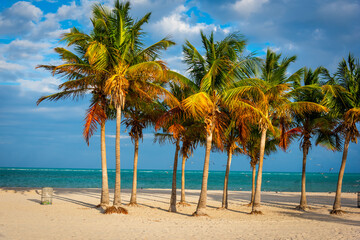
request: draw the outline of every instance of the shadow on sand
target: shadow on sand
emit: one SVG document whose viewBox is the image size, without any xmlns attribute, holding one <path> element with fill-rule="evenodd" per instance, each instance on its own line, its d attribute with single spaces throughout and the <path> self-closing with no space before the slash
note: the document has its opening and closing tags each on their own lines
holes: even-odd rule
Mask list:
<svg viewBox="0 0 360 240">
<path fill-rule="evenodd" d="M 280 209 L 294 209 L 294 212 L 279 211 L 281 214 L 305 219 L 340 223 L 350 225 L 359 226 L 360 222 L 337 216 L 330 216 L 330 214 L 322 214 L 314 211 L 310 211 L 299 214 L 294 208 L 298 203 L 300 195 L 283 193 L 269 192 L 262 193 L 262 205 L 273 207 Z M 82 195 L 100 201 L 101 190 L 92 188 L 80 189 L 54 188 L 54 199 L 78 205 L 84 207 L 98 209 L 101 213 L 105 212 L 100 208 L 96 208 L 98 205 L 84 201 L 80 201 L 71 195 Z M 167 206 L 165 207 L 152 206 L 141 201 L 151 201 L 163 204 L 169 204 L 171 189 L 138 189 L 138 204 L 144 207 L 156 209 L 166 212 L 168 212 Z M 250 196 L 250 192 L 229 192 L 229 207 L 228 211 L 235 212 L 241 214 L 247 214 L 252 210 L 238 209 L 243 207 L 249 202 Z M 332 195 L 326 196 L 310 195 L 308 197 L 308 203 L 314 210 L 318 208 L 331 208 L 333 197 Z M 35 192 L 39 195 L 39 199 L 26 199 L 29 201 L 40 204 L 41 188 L 0 188 L 3 192 L 11 191 L 22 194 Z M 206 207 L 213 209 L 218 209 L 221 205 L 222 191 L 208 191 L 208 199 L 219 204 L 212 203 Z M 342 198 L 342 207 L 356 208 L 355 198 Z M 186 192 L 186 196 L 197 198 L 200 192 L 199 190 L 190 190 Z M 128 198 L 131 192 L 131 189 L 122 189 L 122 194 Z M 177 214 L 188 216 L 192 216 L 178 211 Z M 196 206 L 197 202 L 191 201 L 192 207 Z M 358 214 L 357 212 L 347 211 L 350 214 Z M 113 196 L 113 190 L 110 190 L 110 196 Z M 177 191 L 178 196 L 180 196 L 180 191 Z M 128 200 L 122 203 L 127 204 Z"/>
</svg>

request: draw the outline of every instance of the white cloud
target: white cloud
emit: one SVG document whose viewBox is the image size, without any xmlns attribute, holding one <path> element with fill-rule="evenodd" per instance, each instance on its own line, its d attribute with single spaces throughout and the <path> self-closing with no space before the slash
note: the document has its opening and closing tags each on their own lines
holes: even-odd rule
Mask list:
<svg viewBox="0 0 360 240">
<path fill-rule="evenodd" d="M 33 114 L 40 114 L 48 118 L 58 119 L 79 118 L 83 118 L 85 114 L 85 110 L 84 106 L 61 106 L 51 105 L 54 107 L 43 107 L 41 103 L 39 106 L 35 106 L 36 99 L 31 99 L 32 103 L 30 108 L 29 106 L 24 107 L 20 106 L 16 108 L 11 107 L 2 108 L 2 112 L 8 114 L 24 114 L 28 113 Z M 20 121 L 18 122 L 7 122 L 1 124 L 6 125 L 19 125 L 24 124 Z"/>
<path fill-rule="evenodd" d="M 48 38 L 51 39 L 61 39 L 63 34 L 71 32 L 70 31 L 70 29 L 60 29 L 47 33 Z"/>
<path fill-rule="evenodd" d="M 17 2 L 13 5 L 7 10 L 7 14 L 12 15 L 19 16 L 17 17 L 21 18 L 34 21 L 38 21 L 41 17 L 43 13 L 42 12 L 40 9 L 28 2 L 22 1 L 18 1 L 20 2 Z"/>
<path fill-rule="evenodd" d="M 48 113 L 65 112 L 84 112 L 84 109 L 80 107 L 73 107 L 65 106 L 63 107 L 40 107 L 32 108 L 28 109 L 28 111 L 42 113 Z"/>
<path fill-rule="evenodd" d="M 149 0 L 132 0 L 131 3 L 135 5 L 147 5 L 151 3 Z"/>
<path fill-rule="evenodd" d="M 77 7 L 74 1 L 69 5 L 62 5 L 62 6 L 58 8 L 56 15 L 57 18 L 59 18 L 59 20 L 68 19 L 75 19 L 78 17 L 79 13 L 78 9 L 76 9 Z"/>
<path fill-rule="evenodd" d="M 285 48 L 291 51 L 298 49 L 297 45 L 293 44 L 295 43 L 290 42 L 285 44 Z"/>
<path fill-rule="evenodd" d="M 228 7 L 231 9 L 232 9 L 242 16 L 245 17 L 247 17 L 253 13 L 254 13 L 260 10 L 262 6 L 263 5 L 269 1 L 270 0 L 239 0 L 234 3 L 227 6 Z"/>
<path fill-rule="evenodd" d="M 228 29 L 224 30 L 219 26 L 213 24 L 199 23 L 191 23 L 190 20 L 191 20 L 189 16 L 184 13 L 188 10 L 184 5 L 179 5 L 173 12 L 168 15 L 163 17 L 152 25 L 152 29 L 155 31 L 159 31 L 163 34 L 166 35 L 170 34 L 177 39 L 188 38 L 194 35 L 198 35 L 201 29 L 206 32 L 208 31 L 221 32 L 228 32 Z"/>
<path fill-rule="evenodd" d="M 28 2 L 20 1 L 12 5 L 11 7 L 0 13 L 0 30 L 1 34 L 20 34 L 31 31 L 35 27 L 35 23 L 37 23 L 42 17 L 43 13 L 40 9 Z"/>
<path fill-rule="evenodd" d="M 279 53 L 281 53 L 279 52 L 283 49 L 281 47 L 273 46 L 267 46 L 269 47 L 268 48 L 264 48 L 264 49 L 261 50 L 266 53 L 267 51 L 267 49 L 269 48 L 271 50 L 274 52 Z"/>
<path fill-rule="evenodd" d="M 7 62 L 2 60 L 0 60 L 0 72 L 3 71 L 20 71 L 25 69 L 26 67 L 22 65 L 14 63 Z"/>
<path fill-rule="evenodd" d="M 35 40 L 44 39 L 56 40 L 60 39 L 61 34 L 70 31 L 67 29 L 62 29 L 60 23 L 61 21 L 72 20 L 76 21 L 80 23 L 85 23 L 85 25 L 90 24 L 91 8 L 95 1 L 81 0 L 79 4 L 74 1 L 68 5 L 64 4 L 59 7 L 56 13 L 48 13 L 44 16 L 43 20 L 38 22 L 35 27 L 32 28 L 31 31 L 28 31 L 28 38 Z"/>
<path fill-rule="evenodd" d="M 315 40 L 319 40 L 324 38 L 324 31 L 321 29 L 318 28 L 314 30 L 312 34 L 312 35 Z"/>
<path fill-rule="evenodd" d="M 130 139 L 130 136 L 128 135 L 120 135 L 120 139 Z M 107 138 L 111 138 L 115 139 L 116 137 L 116 135 L 107 134 L 105 135 Z M 101 135 L 96 135 L 99 136 Z"/>
<path fill-rule="evenodd" d="M 22 111 L 22 113 L 27 112 L 25 111 L 31 112 L 35 114 L 40 114 L 47 118 L 60 119 L 66 119 L 73 118 L 80 119 L 84 117 L 85 113 L 85 108 L 82 106 L 64 106 L 58 107 L 60 106 L 48 107 L 42 107 L 41 105 L 33 108 L 27 108 Z M 35 100 L 34 103 L 35 105 Z"/>
<path fill-rule="evenodd" d="M 17 39 L 13 41 L 7 46 L 11 46 L 15 48 L 28 49 L 32 49 L 37 50 L 43 48 L 47 48 L 51 45 L 49 43 L 33 42 L 32 42 L 28 40 L 23 40 Z"/>
<path fill-rule="evenodd" d="M 53 93 L 57 91 L 57 88 L 60 83 L 60 80 L 55 78 L 45 78 L 38 81 L 29 80 L 19 79 L 15 81 L 18 82 L 20 84 L 21 90 L 25 91 L 29 91 L 43 93 Z"/>
<path fill-rule="evenodd" d="M 49 53 L 50 51 L 51 44 L 44 42 L 33 42 L 28 40 L 16 39 L 14 40 L 8 44 L 0 44 L 0 52 L 6 59 L 19 62 L 24 60 L 39 61 L 43 59 L 45 53 Z"/>
</svg>

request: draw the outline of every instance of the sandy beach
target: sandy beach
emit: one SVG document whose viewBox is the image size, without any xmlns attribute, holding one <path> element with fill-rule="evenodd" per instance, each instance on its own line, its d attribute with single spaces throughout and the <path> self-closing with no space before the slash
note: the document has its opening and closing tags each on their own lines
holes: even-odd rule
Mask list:
<svg viewBox="0 0 360 240">
<path fill-rule="evenodd" d="M 264 215 L 259 216 L 249 215 L 250 209 L 247 205 L 250 196 L 250 192 L 229 191 L 229 210 L 219 210 L 222 191 L 208 191 L 208 217 L 192 217 L 199 195 L 199 190 L 186 190 L 186 197 L 191 206 L 183 207 L 178 207 L 178 213 L 171 213 L 167 211 L 169 204 L 170 190 L 160 189 L 143 189 L 138 191 L 138 207 L 127 207 L 129 215 L 108 215 L 102 214 L 102 210 L 94 207 L 99 203 L 100 189 L 55 189 L 53 204 L 48 206 L 40 205 L 39 189 L 29 188 L 0 188 L 0 239 L 359 239 L 360 233 L 360 208 L 357 208 L 357 195 L 353 193 L 342 193 L 342 205 L 347 214 L 340 216 L 333 216 L 329 214 L 334 197 L 334 193 L 308 193 L 308 203 L 313 209 L 307 212 L 301 212 L 294 209 L 299 200 L 300 193 L 278 192 L 263 192 L 262 197 Z M 130 190 L 122 190 L 123 203 L 127 204 L 130 196 Z"/>
</svg>

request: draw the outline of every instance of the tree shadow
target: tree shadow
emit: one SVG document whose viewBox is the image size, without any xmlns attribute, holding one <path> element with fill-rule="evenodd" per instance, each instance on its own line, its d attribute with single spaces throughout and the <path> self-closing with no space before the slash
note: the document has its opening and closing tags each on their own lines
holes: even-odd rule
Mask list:
<svg viewBox="0 0 360 240">
<path fill-rule="evenodd" d="M 251 211 L 248 212 L 237 210 L 229 208 L 224 211 L 226 211 L 237 212 L 235 213 L 249 214 L 250 212 Z"/>
<path fill-rule="evenodd" d="M 56 195 L 54 196 L 53 197 L 53 198 L 59 200 L 71 203 L 82 206 L 90 208 L 96 208 L 97 205 L 92 204 L 85 202 L 77 200 L 74 199 L 61 196 Z"/>
<path fill-rule="evenodd" d="M 342 218 L 341 216 L 332 216 L 329 214 L 323 214 L 315 212 L 305 212 L 301 214 L 295 214 L 287 212 L 280 212 L 283 214 L 288 216 L 295 217 L 308 220 L 313 220 L 318 221 L 331 223 L 335 223 L 347 225 L 356 226 L 360 226 L 360 221 Z"/>
<path fill-rule="evenodd" d="M 156 207 L 149 205 L 141 203 L 138 203 L 138 205 L 146 207 L 153 209 L 155 209 L 165 212 L 176 214 L 182 215 L 185 216 L 193 216 L 190 214 L 188 214 L 177 211 L 176 213 L 170 212 L 167 209 L 159 207 Z"/>
<path fill-rule="evenodd" d="M 75 192 L 71 189 L 54 189 L 54 193 L 53 198 L 54 199 L 67 202 L 85 207 L 89 208 L 93 208 L 98 210 L 103 213 L 103 209 L 99 208 L 97 208 L 97 205 L 82 201 L 74 199 L 69 197 L 61 196 L 62 195 L 70 193 L 70 194 Z M 29 192 L 29 190 L 35 190 L 35 194 L 36 192 L 40 197 L 41 193 L 41 190 L 37 189 L 25 189 L 27 190 L 22 189 L 18 189 L 14 191 L 16 192 L 15 193 L 26 191 L 24 192 Z M 81 189 L 79 190 L 74 193 L 84 195 L 88 196 L 88 194 L 84 194 L 89 189 Z M 28 201 L 34 202 L 40 204 L 42 203 L 39 199 L 35 199 L 29 198 Z"/>
<path fill-rule="evenodd" d="M 26 200 L 34 202 L 40 204 L 41 204 L 41 201 L 37 199 L 28 199 Z"/>
</svg>

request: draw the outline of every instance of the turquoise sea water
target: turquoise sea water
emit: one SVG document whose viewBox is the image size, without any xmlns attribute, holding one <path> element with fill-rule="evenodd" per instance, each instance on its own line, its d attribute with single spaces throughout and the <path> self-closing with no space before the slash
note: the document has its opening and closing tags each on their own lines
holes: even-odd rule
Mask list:
<svg viewBox="0 0 360 240">
<path fill-rule="evenodd" d="M 101 170 L 97 169 L 55 169 L 33 168 L 0 168 L 0 187 L 40 187 L 71 188 L 101 188 Z M 269 172 L 263 172 L 262 191 L 281 191 L 296 192 L 300 191 L 301 173 Z M 138 170 L 138 188 L 155 188 L 170 189 L 172 180 L 172 171 L 164 170 Z M 307 173 L 307 183 L 306 190 L 310 192 L 328 192 L 336 190 L 337 178 L 337 173 Z M 251 190 L 251 172 L 232 171 L 229 177 L 229 189 L 247 191 Z M 360 191 L 360 173 L 349 173 L 344 175 L 342 192 L 356 192 Z M 209 171 L 208 189 L 217 190 L 223 189 L 225 171 Z M 185 173 L 187 189 L 200 189 L 202 176 L 202 171 L 196 171 L 190 170 Z M 122 188 L 129 189 L 132 187 L 132 170 L 121 170 Z M 109 170 L 109 187 L 114 188 L 115 170 Z M 178 186 L 180 189 L 181 173 L 178 170 Z"/>
</svg>

